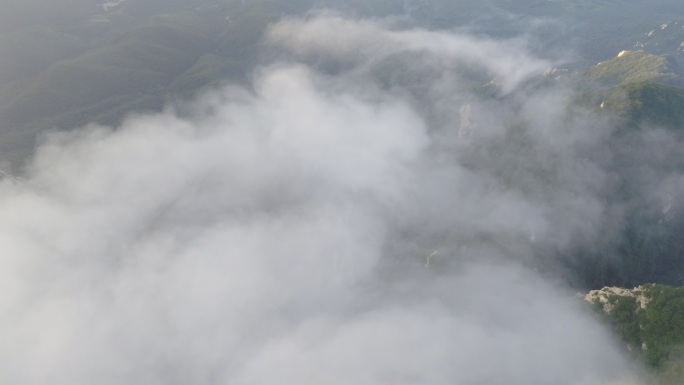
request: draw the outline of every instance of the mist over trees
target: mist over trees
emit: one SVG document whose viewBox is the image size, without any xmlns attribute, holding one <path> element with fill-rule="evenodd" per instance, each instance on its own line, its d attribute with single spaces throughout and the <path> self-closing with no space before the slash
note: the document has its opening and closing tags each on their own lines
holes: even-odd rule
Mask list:
<svg viewBox="0 0 684 385">
<path fill-rule="evenodd" d="M 0 1 L 0 169 L 0 240 L 0 341 L 0 383 L 85 385 L 102 378 L 112 384 L 303 384 L 529 384 L 642 383 L 644 372 L 660 370 L 666 384 L 681 371 L 682 293 L 684 278 L 684 73 L 684 14 L 678 1 L 603 1 L 279 0 L 163 0 L 16 2 Z M 613 327 L 610 333 L 573 294 L 606 286 L 634 287 L 650 283 L 651 306 L 642 309 L 633 297 L 609 297 L 614 311 L 597 317 Z"/>
<path fill-rule="evenodd" d="M 249 86 L 256 64 L 280 57 L 263 38 L 268 25 L 277 20 L 331 7 L 354 17 L 395 17 L 397 25 L 441 28 L 466 24 L 467 28 L 496 37 L 501 33 L 487 23 L 507 17 L 513 21 L 498 24 L 512 32 L 551 32 L 551 41 L 567 27 L 562 24 L 589 12 L 610 13 L 618 4 L 576 6 L 560 2 L 534 2 L 515 4 L 467 2 L 457 5 L 446 2 L 410 1 L 344 2 L 336 3 L 305 1 L 124 1 L 106 9 L 94 2 L 73 0 L 44 4 L 36 2 L 2 3 L 2 17 L 14 22 L 0 23 L 7 29 L 0 39 L 0 48 L 4 53 L 0 68 L 0 143 L 4 162 L 20 171 L 43 131 L 68 129 L 89 123 L 118 124 L 131 112 L 158 111 L 170 102 L 190 98 L 229 82 Z M 564 264 L 574 272 L 570 282 L 591 288 L 606 285 L 634 286 L 644 282 L 681 283 L 684 266 L 680 259 L 682 220 L 677 210 L 678 192 L 666 193 L 657 205 L 650 195 L 662 178 L 672 178 L 681 170 L 679 150 L 666 144 L 680 141 L 683 102 L 676 46 L 669 57 L 643 53 L 626 54 L 589 69 L 583 82 L 590 85 L 578 107 L 598 108 L 597 113 L 617 116 L 617 128 L 606 145 L 612 159 L 593 159 L 612 171 L 617 179 L 604 199 L 618 212 L 624 224 L 599 245 L 593 243 L 562 251 Z M 378 80 L 388 88 L 404 87 L 422 98 L 429 92 L 422 81 L 424 68 L 412 58 L 390 57 L 374 71 Z M 498 85 L 490 82 L 490 75 L 477 69 L 460 68 L 463 90 L 485 97 L 496 96 Z M 504 145 L 504 153 L 513 150 L 520 139 L 518 151 L 538 151 L 524 141 L 533 138 L 522 121 Z M 322 71 L 337 73 L 346 71 L 344 61 L 331 61 L 320 56 L 317 64 Z M 639 150 L 646 140 L 664 141 L 661 156 Z M 646 24 L 673 6 L 667 2 L 658 2 L 643 20 Z M 518 21 L 507 15 L 524 13 L 542 18 L 554 16 L 562 21 Z M 553 42 L 533 39 L 525 44 L 534 53 Z M 660 25 L 660 34 L 676 31 L 676 23 Z M 611 34 L 605 38 L 618 49 L 622 43 Z M 574 45 L 582 51 L 588 43 L 582 40 Z M 637 12 L 641 7 L 635 4 L 627 12 Z M 644 33 L 627 36 L 634 39 L 642 39 Z M 615 26 L 616 30 L 631 24 L 624 22 Z M 527 173 L 523 168 L 506 171 Z M 611 54 L 600 50 L 600 56 L 607 57 Z M 487 6 L 496 11 L 482 13 Z M 670 190 L 676 181 L 669 179 Z M 568 61 L 562 54 L 557 60 Z M 553 80 L 559 84 L 568 80 Z M 426 111 L 434 107 L 423 105 Z"/>
<path fill-rule="evenodd" d="M 118 3 L 109 10 L 93 2 L 68 1 L 45 3 L 2 4 L 4 17 L 17 23 L 2 23 L 8 30 L 0 39 L 0 47 L 6 54 L 0 66 L 0 114 L 2 159 L 18 168 L 29 156 L 42 131 L 67 129 L 93 122 L 116 125 L 130 112 L 158 111 L 171 101 L 191 98 L 206 90 L 231 82 L 249 86 L 255 64 L 278 56 L 262 37 L 268 25 L 282 18 L 303 14 L 311 9 L 337 8 L 337 12 L 364 17 L 399 17 L 403 25 L 445 27 L 462 25 L 495 37 L 500 33 L 487 23 L 523 12 L 540 17 L 565 17 L 558 21 L 496 23 L 514 32 L 554 32 L 547 36 L 558 36 L 566 27 L 561 24 L 592 11 L 606 14 L 620 4 L 573 6 L 563 3 L 479 4 L 471 1 L 458 5 L 445 2 L 393 1 L 328 3 L 308 1 L 166 1 L 138 0 Z M 635 53 L 616 58 L 588 71 L 586 81 L 604 85 L 597 90 L 584 91 L 591 108 L 598 106 L 624 120 L 608 144 L 612 158 L 601 166 L 611 168 L 619 180 L 605 199 L 623 211 L 625 226 L 601 245 L 591 244 L 564 251 L 567 257 L 563 263 L 577 273 L 570 281 L 590 288 L 613 284 L 631 286 L 647 282 L 678 284 L 682 279 L 681 244 L 681 221 L 673 194 L 659 207 L 645 205 L 660 170 L 680 171 L 678 150 L 674 148 L 661 158 L 635 150 L 654 127 L 666 128 L 665 141 L 680 140 L 682 90 L 676 87 L 680 78 L 676 48 L 669 57 Z M 424 95 L 421 69 L 410 60 L 390 58 L 374 72 L 387 87 L 406 87 L 413 92 Z M 484 96 L 497 94 L 487 74 L 467 69 L 467 76 L 461 76 L 469 91 Z M 319 61 L 320 69 L 331 73 L 344 71 L 344 63 Z M 673 5 L 660 1 L 642 22 L 647 23 Z M 527 45 L 533 52 L 553 42 L 532 39 Z M 518 139 L 511 137 L 505 146 L 513 148 Z M 529 145 L 522 142 L 520 151 L 530 151 Z M 575 43 L 578 49 L 585 49 L 585 41 Z M 517 135 L 530 136 L 522 126 Z M 621 48 L 619 40 L 613 42 L 615 49 Z M 497 11 L 482 13 L 487 6 Z M 641 9 L 635 4 L 628 12 Z M 614 33 L 605 38 L 610 43 Z"/>
</svg>

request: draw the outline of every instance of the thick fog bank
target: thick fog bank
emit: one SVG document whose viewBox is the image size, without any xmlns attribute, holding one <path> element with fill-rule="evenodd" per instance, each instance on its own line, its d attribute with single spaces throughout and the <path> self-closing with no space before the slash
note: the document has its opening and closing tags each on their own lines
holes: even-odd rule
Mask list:
<svg viewBox="0 0 684 385">
<path fill-rule="evenodd" d="M 574 96 L 571 89 L 541 76 L 553 62 L 528 55 L 523 40 L 495 41 L 421 30 L 402 31 L 379 23 L 325 16 L 308 20 L 288 20 L 273 27 L 268 37 L 277 58 L 256 72 L 254 91 L 228 88 L 204 97 L 180 115 L 171 110 L 157 115 L 131 117 L 120 128 L 90 127 L 45 137 L 24 180 L 0 181 L 0 382 L 11 384 L 422 384 L 599 384 L 636 381 L 635 370 L 609 335 L 570 294 L 534 271 L 553 268 L 566 250 L 599 242 L 621 218 L 603 199 L 613 180 L 600 155 L 611 126 L 582 109 L 567 113 Z"/>
</svg>

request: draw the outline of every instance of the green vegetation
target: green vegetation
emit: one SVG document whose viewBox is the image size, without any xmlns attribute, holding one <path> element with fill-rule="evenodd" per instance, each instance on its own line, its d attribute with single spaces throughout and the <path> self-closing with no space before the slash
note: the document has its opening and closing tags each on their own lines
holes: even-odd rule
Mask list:
<svg viewBox="0 0 684 385">
<path fill-rule="evenodd" d="M 589 79 L 607 85 L 612 86 L 628 84 L 640 82 L 655 82 L 665 84 L 681 84 L 682 80 L 678 73 L 679 71 L 678 66 L 674 60 L 666 56 L 660 56 L 651 54 L 641 51 L 622 51 L 618 56 L 608 61 L 602 62 L 591 68 L 587 74 Z"/>
<path fill-rule="evenodd" d="M 602 297 L 605 302 L 601 309 L 605 318 L 619 337 L 628 344 L 630 350 L 640 356 L 647 365 L 655 370 L 662 370 L 669 375 L 674 371 L 682 371 L 682 366 L 674 364 L 681 360 L 681 354 L 680 347 L 684 345 L 684 287 L 675 287 L 651 284 L 642 286 L 629 291 L 624 291 L 606 288 L 595 298 Z"/>
<path fill-rule="evenodd" d="M 684 88 L 681 88 L 684 80 L 680 74 L 680 68 L 674 60 L 667 56 L 660 56 L 646 53 L 642 51 L 623 51 L 618 57 L 598 64 L 586 72 L 586 76 L 595 90 L 587 94 L 587 99 L 601 110 L 620 116 L 624 121 L 624 125 L 632 129 L 641 125 L 659 126 L 674 129 L 678 129 L 684 126 Z"/>
<path fill-rule="evenodd" d="M 669 359 L 661 368 L 658 374 L 658 384 L 663 385 L 680 385 L 684 376 L 684 349 L 681 347 L 675 347 L 671 350 Z"/>
<path fill-rule="evenodd" d="M 623 85 L 612 90 L 603 103 L 603 108 L 617 113 L 627 120 L 630 125 L 647 124 L 676 129 L 684 126 L 684 88 L 671 87 L 649 82 L 641 82 Z"/>
</svg>

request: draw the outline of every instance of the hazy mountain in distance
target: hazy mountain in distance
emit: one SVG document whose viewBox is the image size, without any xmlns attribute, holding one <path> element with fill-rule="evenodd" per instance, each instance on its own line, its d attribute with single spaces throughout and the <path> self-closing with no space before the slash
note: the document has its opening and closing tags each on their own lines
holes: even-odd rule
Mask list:
<svg viewBox="0 0 684 385">
<path fill-rule="evenodd" d="M 97 6 L 92 0 L 58 0 L 47 2 L 32 0 L 21 1 L 1 0 L 0 5 L 1 12 L 0 15 L 0 32 L 6 33 L 14 31 L 39 24 L 62 25 L 67 25 L 79 22 L 96 12 Z"/>
<path fill-rule="evenodd" d="M 533 39 L 531 49 L 563 56 L 565 50 L 583 52 L 578 63 L 595 63 L 613 56 L 642 38 L 632 20 L 649 27 L 666 13 L 671 20 L 678 9 L 673 2 L 662 1 L 649 5 L 647 13 L 644 5 L 637 2 L 611 1 L 555 2 L 533 0 L 517 2 L 491 0 L 485 2 L 413 1 L 383 0 L 356 2 L 254 0 L 250 1 L 130 0 L 119 2 L 109 8 L 102 2 L 65 0 L 44 4 L 38 2 L 2 3 L 5 32 L 0 38 L 0 48 L 4 53 L 0 59 L 0 135 L 5 159 L 17 163 L 29 153 L 34 136 L 46 129 L 79 126 L 91 121 L 115 122 L 129 111 L 159 110 L 172 95 L 192 95 L 199 89 L 229 81 L 247 82 L 258 55 L 258 45 L 266 25 L 285 15 L 303 14 L 310 9 L 336 8 L 341 12 L 366 17 L 406 17 L 418 26 L 433 28 L 462 29 L 499 38 L 524 33 L 540 37 Z"/>
</svg>

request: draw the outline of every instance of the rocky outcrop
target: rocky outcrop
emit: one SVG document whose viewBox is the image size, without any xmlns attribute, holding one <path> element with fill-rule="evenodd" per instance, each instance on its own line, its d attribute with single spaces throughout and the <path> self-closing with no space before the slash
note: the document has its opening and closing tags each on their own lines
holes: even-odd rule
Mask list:
<svg viewBox="0 0 684 385">
<path fill-rule="evenodd" d="M 638 287 L 631 289 L 616 287 L 605 287 L 599 290 L 592 290 L 585 295 L 583 299 L 592 304 L 601 304 L 604 312 L 610 314 L 614 305 L 614 301 L 612 300 L 615 296 L 635 298 L 641 309 L 645 309 L 652 298 L 647 293 L 646 286 L 638 286 Z"/>
</svg>

